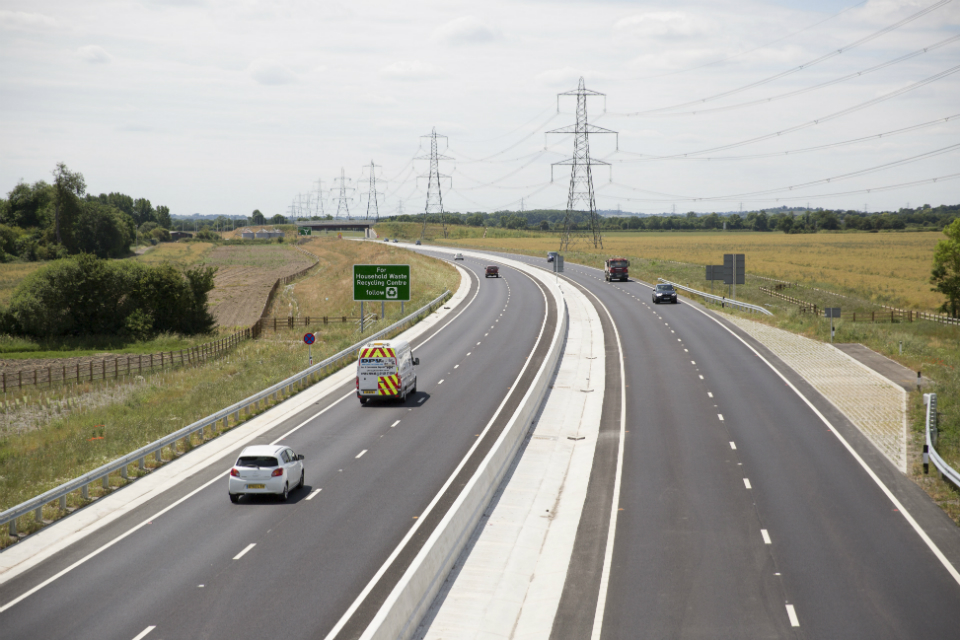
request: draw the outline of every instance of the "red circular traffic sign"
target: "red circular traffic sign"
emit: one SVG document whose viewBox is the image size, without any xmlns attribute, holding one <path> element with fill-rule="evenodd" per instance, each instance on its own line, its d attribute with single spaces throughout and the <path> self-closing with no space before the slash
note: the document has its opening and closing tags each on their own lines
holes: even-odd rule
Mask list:
<svg viewBox="0 0 960 640">
<path fill-rule="evenodd" d="M 315 335 L 311 333 L 308 333 L 303 336 L 303 340 L 305 344 L 310 345 L 314 343 L 315 341 Z"/>
</svg>

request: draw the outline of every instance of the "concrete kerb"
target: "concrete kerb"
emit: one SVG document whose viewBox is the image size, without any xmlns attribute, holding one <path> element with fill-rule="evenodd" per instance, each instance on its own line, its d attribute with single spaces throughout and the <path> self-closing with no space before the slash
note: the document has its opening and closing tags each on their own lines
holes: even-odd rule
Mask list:
<svg viewBox="0 0 960 640">
<path fill-rule="evenodd" d="M 279 404 L 197 447 L 122 488 L 51 524 L 0 552 L 0 585 L 5 583 L 69 546 L 109 524 L 181 482 L 212 465 L 222 463 L 226 455 L 272 429 L 310 405 L 315 403 L 355 377 L 355 370 L 348 366 Z M 412 341 L 444 320 L 467 298 L 469 287 L 469 275 L 462 269 L 457 267 L 461 274 L 461 285 L 447 303 L 412 327 L 399 335 L 399 339 Z"/>
<path fill-rule="evenodd" d="M 362 636 L 361 640 L 409 639 L 415 632 L 421 619 L 428 609 L 511 464 L 545 396 L 562 354 L 568 319 L 562 292 L 551 277 L 543 271 L 512 260 L 497 257 L 496 261 L 529 274 L 541 281 L 557 303 L 558 321 L 547 357 L 513 416 L 476 472 L 425 544 Z M 489 260 L 485 253 L 471 256 Z"/>
</svg>

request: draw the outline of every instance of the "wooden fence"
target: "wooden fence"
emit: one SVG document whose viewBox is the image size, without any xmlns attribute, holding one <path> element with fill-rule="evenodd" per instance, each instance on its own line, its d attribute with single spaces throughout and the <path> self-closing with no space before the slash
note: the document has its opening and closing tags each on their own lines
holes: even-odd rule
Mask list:
<svg viewBox="0 0 960 640">
<path fill-rule="evenodd" d="M 334 324 L 359 323 L 360 316 L 319 316 L 287 317 L 271 316 L 261 318 L 256 325 L 258 336 L 262 331 L 269 330 L 276 331 L 286 329 L 292 329 L 296 327 L 307 327 Z M 375 322 L 379 320 L 377 314 L 367 314 L 365 318 L 367 322 Z"/>
<path fill-rule="evenodd" d="M 283 286 L 301 277 L 315 267 L 319 262 L 319 258 L 298 247 L 297 249 L 313 258 L 314 262 L 309 266 L 291 275 L 280 278 L 275 282 L 270 291 L 261 312 L 260 319 L 253 324 L 250 328 L 252 338 L 258 338 L 265 327 L 266 314 L 270 308 L 278 290 Z"/>
<path fill-rule="evenodd" d="M 759 290 L 768 295 L 779 298 L 797 305 L 800 307 L 801 312 L 811 312 L 815 314 L 819 313 L 817 305 L 782 294 L 764 287 L 759 287 Z"/>
<path fill-rule="evenodd" d="M 19 390 L 27 386 L 49 386 L 73 382 L 84 382 L 113 379 L 129 375 L 137 375 L 157 369 L 201 363 L 209 359 L 217 357 L 249 337 L 252 333 L 248 328 L 224 338 L 191 348 L 159 353 L 113 356 L 66 364 L 42 366 L 31 369 L 23 369 L 13 372 L 0 372 L 0 388 L 4 393 L 13 390 Z"/>
</svg>

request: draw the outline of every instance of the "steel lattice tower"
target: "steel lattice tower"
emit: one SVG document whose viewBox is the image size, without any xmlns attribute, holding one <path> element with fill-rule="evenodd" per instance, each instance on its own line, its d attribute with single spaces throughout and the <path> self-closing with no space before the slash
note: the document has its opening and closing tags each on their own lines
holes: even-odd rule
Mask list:
<svg viewBox="0 0 960 640">
<path fill-rule="evenodd" d="M 372 218 L 375 222 L 379 222 L 378 200 L 378 196 L 382 194 L 376 190 L 376 180 L 375 171 L 378 166 L 371 160 L 369 167 L 370 174 L 368 184 L 368 189 L 363 195 L 367 195 L 367 207 L 365 219 L 370 221 L 372 212 Z"/>
<path fill-rule="evenodd" d="M 569 249 L 574 225 L 577 223 L 578 213 L 583 212 L 588 214 L 588 222 L 593 239 L 594 248 L 602 248 L 602 241 L 599 218 L 596 209 L 591 166 L 596 165 L 609 165 L 609 163 L 591 158 L 589 148 L 589 134 L 610 133 L 617 134 L 617 132 L 590 124 L 587 119 L 587 98 L 594 96 L 605 96 L 605 94 L 586 89 L 582 76 L 576 90 L 558 94 L 558 113 L 560 96 L 577 96 L 576 124 L 545 132 L 549 134 L 574 134 L 574 152 L 570 159 L 554 163 L 551 167 L 559 165 L 571 165 L 571 173 L 567 205 L 561 234 L 560 251 Z M 584 234 L 576 233 L 578 237 Z"/>
<path fill-rule="evenodd" d="M 428 189 L 421 233 L 421 239 L 424 238 L 428 217 L 432 213 L 439 213 L 444 238 L 447 237 L 442 200 L 441 179 L 450 179 L 449 175 L 439 173 L 439 160 L 453 160 L 453 158 L 438 154 L 437 143 L 437 138 L 448 138 L 437 134 L 434 127 L 431 133 L 420 137 L 430 139 L 430 156 L 418 156 L 416 159 L 430 159 L 430 168 L 428 176 L 419 176 L 419 178 L 428 178 Z"/>
<path fill-rule="evenodd" d="M 336 219 L 340 219 L 342 210 L 345 214 L 345 218 L 350 218 L 348 199 L 346 193 L 348 189 L 353 191 L 354 187 L 347 187 L 347 181 L 351 180 L 345 177 L 343 167 L 341 169 L 341 175 L 339 178 L 335 178 L 334 182 L 339 182 L 339 192 L 336 216 Z"/>
<path fill-rule="evenodd" d="M 319 217 L 325 217 L 323 202 L 323 193 L 322 180 L 318 178 L 316 182 L 317 187 L 316 192 L 316 206 L 314 214 Z"/>
</svg>

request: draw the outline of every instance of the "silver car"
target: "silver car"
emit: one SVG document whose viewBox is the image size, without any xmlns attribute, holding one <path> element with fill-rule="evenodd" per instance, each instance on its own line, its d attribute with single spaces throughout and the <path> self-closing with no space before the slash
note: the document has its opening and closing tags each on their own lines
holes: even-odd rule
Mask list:
<svg viewBox="0 0 960 640">
<path fill-rule="evenodd" d="M 243 495 L 270 494 L 277 495 L 282 501 L 286 501 L 291 490 L 302 488 L 304 483 L 303 455 L 296 454 L 291 448 L 281 445 L 257 445 L 247 447 L 243 450 L 228 475 L 228 491 L 231 502 L 237 503 Z"/>
</svg>

